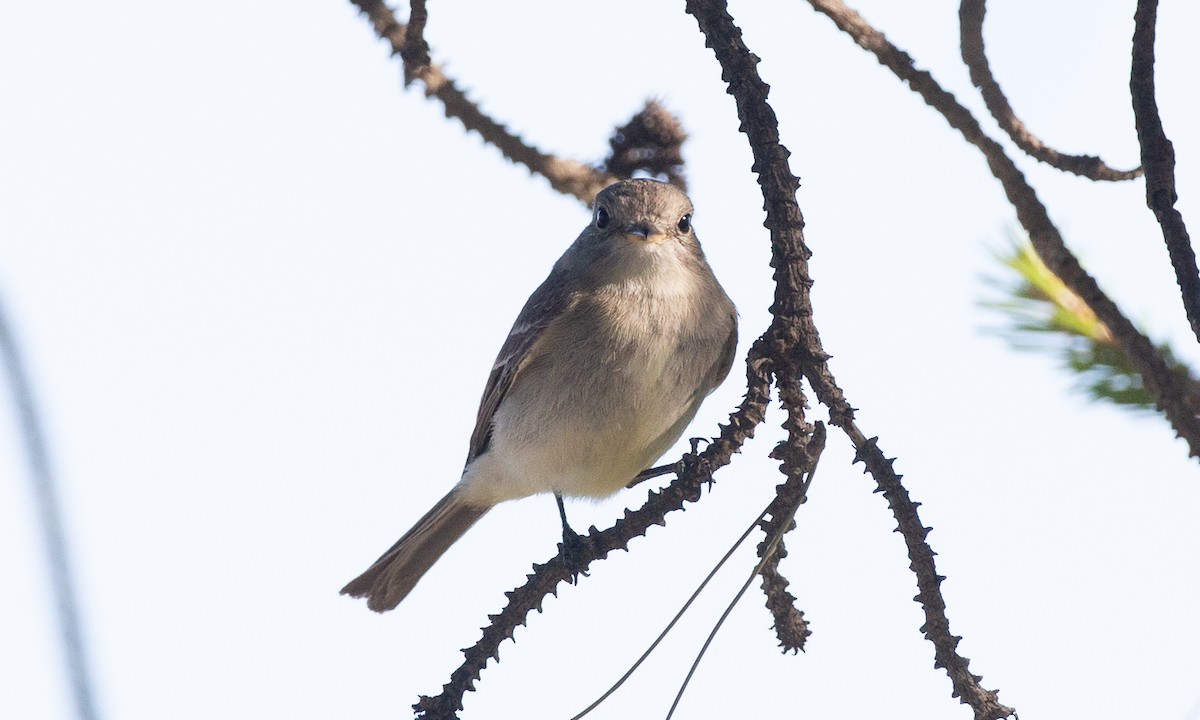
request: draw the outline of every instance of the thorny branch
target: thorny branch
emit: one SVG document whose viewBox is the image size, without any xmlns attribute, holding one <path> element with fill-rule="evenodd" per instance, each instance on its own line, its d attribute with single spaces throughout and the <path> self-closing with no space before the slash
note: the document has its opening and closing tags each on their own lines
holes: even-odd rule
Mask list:
<svg viewBox="0 0 1200 720">
<path fill-rule="evenodd" d="M 685 455 L 676 466 L 676 479 L 607 530 L 590 529 L 581 548 L 536 566 L 524 585 L 509 593 L 507 606 L 496 615 L 437 697 L 422 697 L 414 707 L 425 718 L 455 718 L 463 699 L 500 647 L 556 587 L 664 520 L 666 514 L 700 498 L 700 491 L 761 424 L 773 379 L 788 411 L 788 439 L 772 451 L 788 477 L 776 501 L 782 505 L 803 503 L 803 486 L 796 494 L 796 479 L 811 472 L 824 441 L 823 426 L 805 421 L 801 376 L 809 381 L 833 424 L 844 431 L 887 500 L 906 543 L 926 620 L 921 629 L 935 647 L 935 667 L 946 668 L 956 695 L 972 706 L 977 720 L 999 718 L 1014 714 L 969 671 L 969 661 L 957 653 L 958 638 L 950 633 L 933 552 L 925 540 L 928 532 L 892 463 L 856 425 L 853 410 L 832 375 L 813 320 L 803 218 L 795 198 L 798 180 L 791 174 L 765 84 L 757 74 L 758 59 L 746 47 L 722 0 L 687 0 L 687 6 L 716 55 L 754 154 L 754 170 L 764 195 L 776 286 L 772 324 L 747 354 L 747 394 L 715 440 L 702 453 Z M 406 84 L 420 79 L 428 96 L 439 98 L 448 117 L 457 118 L 512 160 L 547 178 L 556 190 L 589 202 L 604 185 L 643 169 L 683 187 L 681 145 L 685 136 L 677 121 L 653 102 L 614 134 L 603 171 L 538 151 L 483 113 L 432 62 L 422 33 L 426 17 L 424 0 L 411 0 L 409 27 L 399 23 L 381 0 L 352 0 L 404 62 Z M 984 134 L 973 117 L 925 72 L 915 70 L 912 60 L 838 0 L 808 0 L 920 94 L 985 155 L 1043 260 L 1111 327 L 1179 434 L 1188 440 L 1192 454 L 1200 457 L 1200 423 L 1149 341 L 1139 334 L 1069 253 L 1037 197 L 1000 146 Z M 1174 212 L 1173 160 L 1153 103 L 1153 0 L 1139 0 L 1139 36 L 1135 36 L 1133 87 L 1144 164 L 1161 161 L 1149 174 L 1148 199 L 1157 216 Z M 1096 179 L 1124 179 L 1137 173 L 1113 171 L 1096 158 L 1064 156 L 1045 146 L 1016 118 L 989 71 L 982 41 L 983 0 L 962 0 L 963 54 L 993 113 L 1020 146 L 1042 161 Z M 801 649 L 809 630 L 774 562 L 762 570 L 764 587 L 784 651 Z M 1164 221 L 1164 231 L 1174 262 L 1181 236 Z M 1192 256 L 1189 276 L 1180 275 L 1181 288 L 1197 274 Z M 778 519 L 791 516 L 781 511 L 763 526 L 770 533 Z"/>
<path fill-rule="evenodd" d="M 819 457 L 824 448 L 826 433 L 823 423 L 809 424 L 803 416 L 806 403 L 800 381 L 801 373 L 795 367 L 776 373 L 776 383 L 782 403 L 788 414 L 784 425 L 789 437 L 774 449 L 772 457 L 782 460 L 781 469 L 788 479 L 777 488 L 777 494 L 768 511 L 770 518 L 759 524 L 765 536 L 757 549 L 760 558 L 770 551 L 771 541 L 783 519 L 794 517 L 794 509 L 807 500 L 805 496 Z M 811 634 L 803 612 L 796 607 L 796 599 L 788 590 L 789 582 L 779 571 L 779 561 L 788 554 L 781 534 L 776 549 L 768 558 L 760 571 L 767 609 L 771 612 L 777 637 L 784 652 L 798 652 L 804 649 L 805 640 Z M 786 533 L 795 527 L 795 522 L 791 521 Z"/>
<path fill-rule="evenodd" d="M 639 509 L 625 512 L 625 517 L 603 532 L 592 527 L 583 538 L 583 547 L 572 552 L 570 563 L 561 548 L 558 555 L 545 564 L 535 565 L 525 584 L 507 594 L 508 603 L 500 613 L 489 616 L 490 623 L 477 643 L 464 651 L 465 661 L 452 675 L 440 694 L 433 697 L 422 696 L 414 707 L 419 717 L 429 720 L 454 718 L 462 706 L 462 698 L 474 685 L 489 660 L 498 658 L 499 644 L 513 636 L 516 627 L 524 625 L 531 610 L 540 610 L 543 599 L 595 561 L 618 549 L 626 549 L 629 541 L 644 534 L 653 525 L 664 525 L 666 514 L 700 498 L 702 485 L 713 482 L 713 473 L 728 463 L 763 420 L 769 397 L 772 367 L 765 354 L 766 343 L 761 337 L 750 349 L 746 360 L 747 391 L 743 401 L 729 419 L 729 424 L 720 427 L 720 435 L 699 454 L 687 454 L 678 464 L 677 477 L 665 489 L 651 492 L 645 504 Z"/>
<path fill-rule="evenodd" d="M 796 363 L 830 413 L 830 422 L 848 434 L 862 460 L 889 502 L 905 541 L 919 588 L 918 599 L 927 617 L 922 629 L 935 646 L 935 665 L 947 669 L 955 694 L 972 707 L 978 719 L 1008 717 L 1014 710 L 999 703 L 997 693 L 981 687 L 980 678 L 969 671 L 969 661 L 957 653 L 958 637 L 951 635 L 940 588 L 942 577 L 936 573 L 933 551 L 924 540 L 929 530 L 920 523 L 916 503 L 911 501 L 891 463 L 878 448 L 876 438 L 867 439 L 854 423 L 853 410 L 834 380 L 813 321 L 807 261 L 811 254 L 804 242 L 802 216 L 795 195 L 799 182 L 788 166 L 789 153 L 780 142 L 777 119 L 767 100 L 768 87 L 757 74 L 758 58 L 749 51 L 723 0 L 687 0 L 687 11 L 693 15 L 722 68 L 722 77 L 735 99 L 743 133 L 747 135 L 754 157 L 753 168 L 765 198 L 766 225 L 771 231 L 772 259 L 777 285 L 771 332 L 775 337 L 780 355 Z"/>
<path fill-rule="evenodd" d="M 683 142 L 687 139 L 687 135 L 679 121 L 657 102 L 652 100 L 625 125 L 616 129 L 609 141 L 610 152 L 602 168 L 612 174 L 624 178 L 632 177 L 637 170 L 645 169 L 656 175 L 665 175 L 668 181 L 686 192 L 687 188 L 683 172 L 684 161 L 681 152 Z"/>
<path fill-rule="evenodd" d="M 1174 207 L 1178 199 L 1175 186 L 1173 145 L 1165 134 L 1157 108 L 1154 75 L 1157 0 L 1139 0 L 1135 16 L 1130 87 L 1142 162 L 1145 169 L 1147 204 L 1160 224 L 1181 293 L 1183 306 L 1195 336 L 1200 342 L 1200 275 L 1188 232 L 1181 213 Z"/>
<path fill-rule="evenodd" d="M 525 142 L 505 126 L 487 115 L 430 59 L 428 46 L 422 35 L 426 17 L 424 0 L 413 0 L 409 26 L 399 22 L 390 8 L 381 0 L 350 0 L 370 20 L 376 35 L 391 45 L 393 55 L 399 55 L 404 65 L 405 85 L 417 79 L 424 85 L 426 95 L 442 102 L 446 116 L 458 119 L 468 131 L 476 131 L 507 158 L 546 178 L 557 192 L 573 196 L 590 205 L 596 194 L 606 186 L 639 170 L 645 170 L 653 175 L 666 174 L 673 182 L 682 181 L 681 165 L 669 163 L 678 153 L 678 145 L 670 146 L 677 136 L 680 145 L 684 136 L 675 121 L 673 128 L 663 119 L 671 117 L 656 103 L 650 103 L 634 118 L 645 116 L 643 124 L 652 131 L 642 139 L 648 162 L 641 164 L 624 162 L 618 157 L 615 169 L 611 157 L 606 171 L 598 170 L 583 163 L 544 152 Z M 645 143 L 647 138 L 664 142 L 656 149 Z"/>
<path fill-rule="evenodd" d="M 1200 419 L 1189 401 L 1186 379 L 1175 373 L 1147 337 L 1141 333 L 1082 267 L 1077 259 L 1066 247 L 1063 239 L 1034 190 L 1000 145 L 985 134 L 971 113 L 937 83 L 929 72 L 916 70 L 913 60 L 840 0 L 808 0 L 812 6 L 829 17 L 860 46 L 876 55 L 878 61 L 903 80 L 985 156 L 990 171 L 1000 182 L 1034 248 L 1050 270 L 1084 301 L 1109 328 L 1143 379 L 1146 388 L 1155 398 L 1159 409 L 1165 414 L 1178 435 L 1188 443 L 1190 456 L 1200 458 Z"/>
<path fill-rule="evenodd" d="M 1141 168 L 1124 171 L 1113 169 L 1096 156 L 1063 154 L 1045 144 L 1029 130 L 1016 115 L 1003 91 L 993 76 L 986 53 L 983 35 L 983 25 L 987 0 L 962 0 L 959 13 L 961 55 L 969 70 L 972 83 L 979 88 L 988 110 L 1013 141 L 1030 156 L 1055 168 L 1097 181 L 1116 181 L 1132 179 L 1141 175 Z"/>
</svg>

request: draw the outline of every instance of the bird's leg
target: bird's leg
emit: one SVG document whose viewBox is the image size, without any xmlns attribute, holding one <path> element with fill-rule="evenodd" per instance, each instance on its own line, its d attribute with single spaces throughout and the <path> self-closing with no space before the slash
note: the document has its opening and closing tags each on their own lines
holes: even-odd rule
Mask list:
<svg viewBox="0 0 1200 720">
<path fill-rule="evenodd" d="M 561 549 L 564 558 L 571 567 L 577 567 L 580 563 L 581 558 L 586 543 L 585 539 L 572 529 L 567 520 L 563 498 L 560 493 L 556 492 L 554 494 L 562 524 L 563 538 Z M 585 570 L 578 571 L 585 576 L 589 575 Z M 577 579 L 577 575 L 571 579 L 574 583 Z"/>
</svg>

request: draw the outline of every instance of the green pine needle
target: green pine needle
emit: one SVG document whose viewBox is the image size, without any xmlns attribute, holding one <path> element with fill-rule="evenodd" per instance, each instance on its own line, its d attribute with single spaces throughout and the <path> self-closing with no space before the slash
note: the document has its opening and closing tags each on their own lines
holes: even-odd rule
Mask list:
<svg viewBox="0 0 1200 720">
<path fill-rule="evenodd" d="M 1153 411 L 1155 407 L 1153 396 L 1145 389 L 1142 379 L 1107 327 L 1084 302 L 1067 287 L 1042 261 L 1028 242 L 1014 238 L 1007 250 L 996 253 L 996 258 L 1006 269 L 1003 277 L 989 277 L 984 280 L 1002 296 L 980 303 L 1008 319 L 1006 327 L 991 329 L 1017 350 L 1036 351 L 1057 355 L 1076 376 L 1077 386 L 1094 399 L 1106 401 L 1131 409 Z M 1162 344 L 1157 348 L 1173 369 L 1191 379 L 1189 368 L 1177 360 L 1168 344 Z"/>
</svg>

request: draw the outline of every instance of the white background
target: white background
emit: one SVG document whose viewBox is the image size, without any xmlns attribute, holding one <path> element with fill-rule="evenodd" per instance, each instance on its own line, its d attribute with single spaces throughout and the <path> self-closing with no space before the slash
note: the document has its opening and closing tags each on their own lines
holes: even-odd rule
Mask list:
<svg viewBox="0 0 1200 720">
<path fill-rule="evenodd" d="M 435 694 L 531 564 L 550 558 L 560 535 L 549 497 L 512 502 L 491 513 L 437 565 L 399 610 L 381 617 L 337 593 L 456 481 L 490 363 L 520 305 L 587 221 L 587 210 L 468 134 L 416 89 L 401 90 L 399 64 L 347 2 L 7 3 L 0 15 L 0 289 L 31 368 L 61 489 L 101 712 L 112 719 L 407 717 L 418 694 Z M 974 672 L 1029 718 L 1200 718 L 1199 472 L 1164 420 L 1085 401 L 1053 357 L 1016 353 L 983 329 L 999 321 L 977 304 L 1016 219 L 979 154 L 895 78 L 803 2 L 735 2 L 731 10 L 758 56 L 797 173 L 811 248 L 816 317 L 838 381 L 923 508 L 955 631 Z M 604 156 L 608 134 L 654 95 L 682 117 L 696 226 L 712 263 L 741 311 L 742 353 L 769 321 L 768 241 L 748 149 L 715 61 L 681 3 L 433 3 L 427 33 L 436 58 L 491 113 L 546 150 L 593 162 Z M 834 432 L 783 568 L 815 631 L 804 655 L 780 655 L 757 589 L 736 609 L 699 672 L 676 717 L 970 718 L 933 662 L 901 537 L 843 435 Z M 781 435 L 776 407 L 756 439 L 719 475 L 713 493 L 547 601 L 466 698 L 465 718 L 567 718 L 624 672 L 726 547 L 768 501 L 781 477 L 766 455 Z M 1132 167 L 1138 156 L 1127 89 L 1133 2 L 995 3 L 985 25 L 993 67 L 1020 116 L 1051 145 Z M 1101 283 L 1152 336 L 1200 362 L 1141 182 L 1094 184 L 1020 159 L 1068 241 Z M 18 431 L 7 409 L 0 426 L 0 718 L 64 718 L 71 715 Z M 1197 232 L 1200 155 L 1195 4 L 1172 2 L 1160 9 L 1158 102 L 1178 154 L 1180 207 Z M 703 637 L 755 561 L 749 544 L 642 671 L 593 718 L 662 717 Z M 983 117 L 957 50 L 957 2 L 862 2 L 859 9 Z M 740 363 L 686 435 L 711 436 L 745 389 Z M 576 527 L 605 526 L 645 496 L 641 489 L 569 509 Z"/>
</svg>

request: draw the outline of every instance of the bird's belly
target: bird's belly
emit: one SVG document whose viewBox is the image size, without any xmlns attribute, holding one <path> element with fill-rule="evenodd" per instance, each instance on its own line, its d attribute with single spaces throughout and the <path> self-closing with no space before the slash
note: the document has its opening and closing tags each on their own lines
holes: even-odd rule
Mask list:
<svg viewBox="0 0 1200 720">
<path fill-rule="evenodd" d="M 689 377 L 687 364 L 672 345 L 646 341 L 605 357 L 586 357 L 566 352 L 530 365 L 523 373 L 520 386 L 512 389 L 495 415 L 490 449 L 473 464 L 490 476 L 486 481 L 493 502 L 553 490 L 564 495 L 600 497 L 615 493 L 660 457 L 678 438 L 698 403 L 697 380 Z"/>
</svg>

